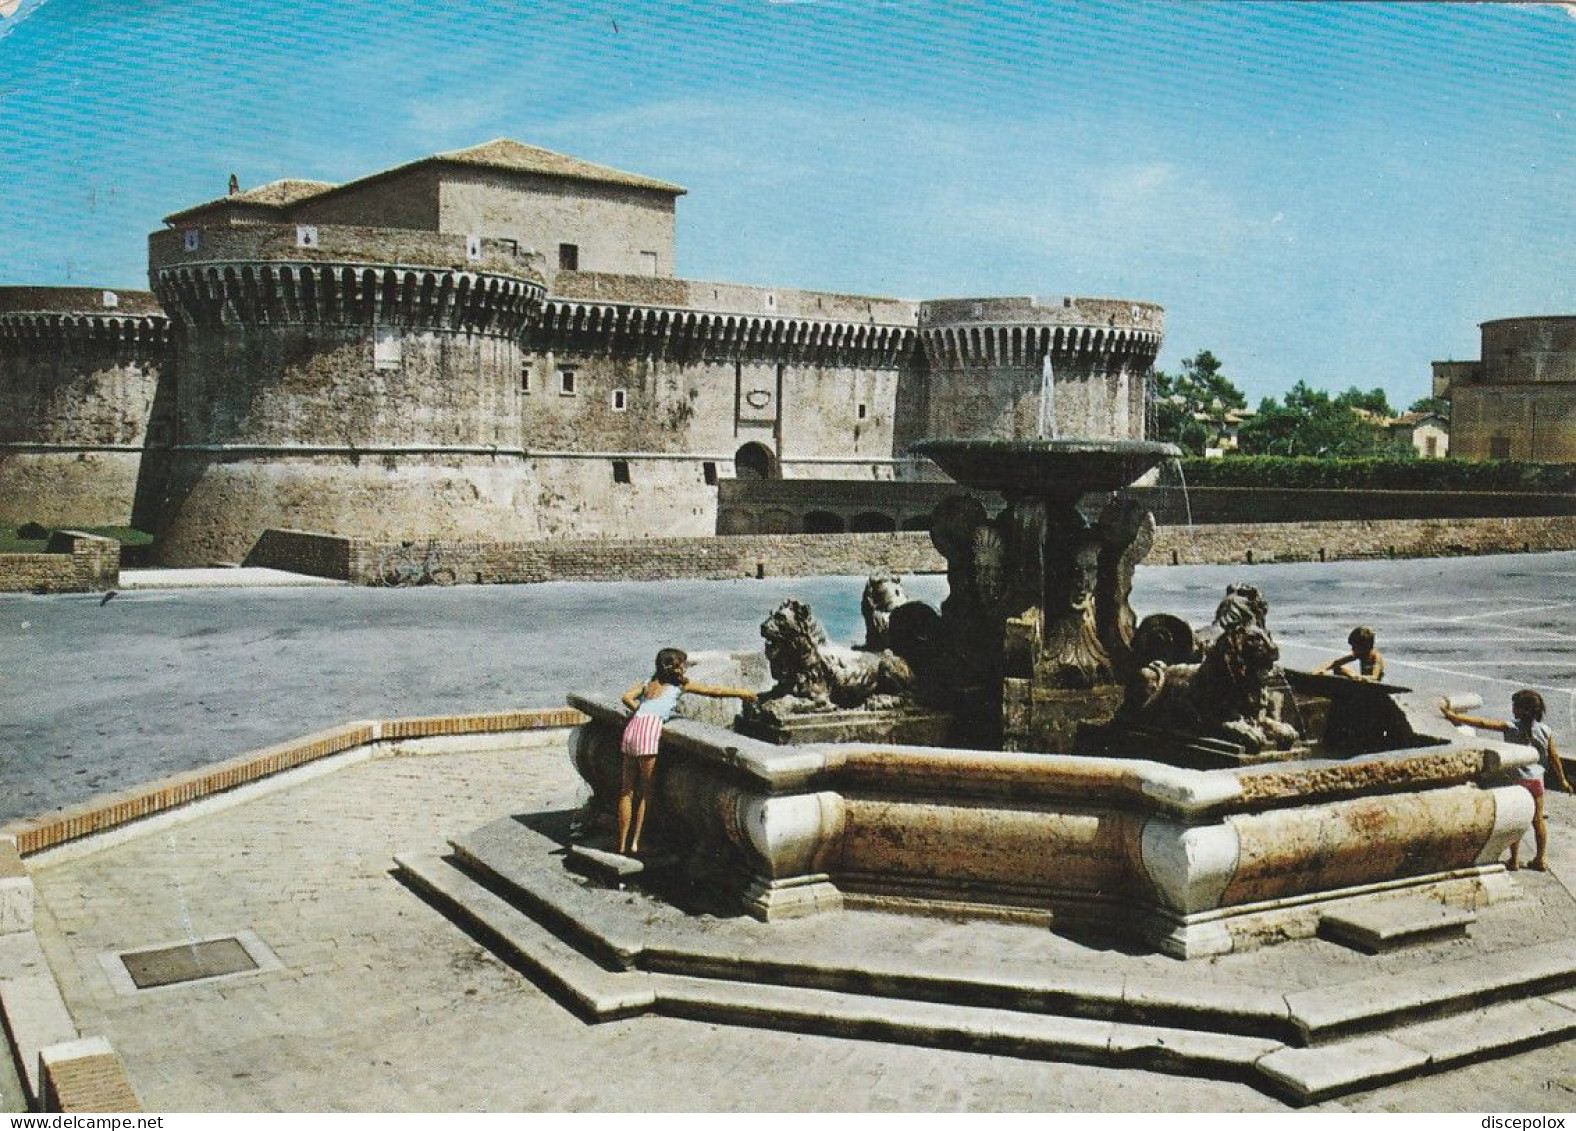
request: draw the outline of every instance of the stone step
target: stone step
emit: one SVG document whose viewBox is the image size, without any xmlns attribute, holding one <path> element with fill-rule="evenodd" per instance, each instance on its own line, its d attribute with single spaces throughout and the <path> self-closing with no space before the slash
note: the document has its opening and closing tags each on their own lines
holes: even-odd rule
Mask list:
<svg viewBox="0 0 1576 1131">
<path fill-rule="evenodd" d="M 449 916 L 482 932 L 502 953 L 557 995 L 569 999 L 583 1018 L 597 1022 L 649 1012 L 694 1020 L 1039 1059 L 1120 1066 L 1252 1081 L 1255 1061 L 1285 1046 L 1273 1039 L 1038 1013 L 713 978 L 604 969 L 447 860 L 435 856 L 397 856 L 399 874 Z"/>
<path fill-rule="evenodd" d="M 1399 1026 L 1384 1033 L 1363 1035 L 1311 1047 L 1287 1047 L 1271 1052 L 1256 1063 L 1268 1089 L 1299 1104 L 1307 1104 L 1425 1074 L 1576 1037 L 1576 994 L 1567 993 L 1494 1004 L 1428 1022 Z"/>
<path fill-rule="evenodd" d="M 1182 977 L 1118 976 L 1076 969 L 979 973 L 927 964 L 921 956 L 873 954 L 849 958 L 842 952 L 775 955 L 745 939 L 730 942 L 657 900 L 640 916 L 603 889 L 589 888 L 565 874 L 555 841 L 511 818 L 490 824 L 452 842 L 462 865 L 487 885 L 605 966 L 734 981 L 851 992 L 886 998 L 964 1004 L 1278 1039 L 1294 1046 L 1319 1044 L 1510 1000 L 1576 987 L 1576 939 L 1515 950 L 1513 962 L 1485 962 L 1479 956 L 1421 965 L 1415 969 L 1289 993 Z"/>
<path fill-rule="evenodd" d="M 861 993 L 872 996 L 1000 1008 L 1296 1040 L 1300 1032 L 1290 1023 L 1283 993 L 1249 986 L 1194 986 L 1183 990 L 1163 976 L 1139 977 L 1076 970 L 975 974 L 908 955 L 778 957 L 744 940 L 730 943 L 696 926 L 684 913 L 657 903 L 650 909 L 655 917 L 629 915 L 629 908 L 602 889 L 588 888 L 566 875 L 549 839 L 511 819 L 497 822 L 451 840 L 456 864 L 484 886 L 506 899 L 604 966 L 733 981 Z"/>
<path fill-rule="evenodd" d="M 607 970 L 553 932 L 440 857 L 428 855 L 395 856 L 398 874 L 455 922 L 481 930 L 507 960 L 531 974 L 551 992 L 568 1001 L 579 1015 L 589 1020 L 607 1020 L 649 1012 L 655 1000 L 650 977 L 639 972 L 621 973 Z"/>
<path fill-rule="evenodd" d="M 1321 915 L 1318 932 L 1323 937 L 1369 954 L 1384 953 L 1401 947 L 1465 936 L 1468 925 L 1476 921 L 1477 913 L 1472 910 L 1446 905 L 1436 900 L 1424 898 L 1398 898 L 1355 905 Z"/>
<path fill-rule="evenodd" d="M 657 1011 L 687 1019 L 960 1050 L 1025 1058 L 1125 1067 L 1252 1081 L 1258 1060 L 1286 1046 L 1272 1039 L 972 1006 L 879 997 L 843 992 L 671 976 L 659 980 Z"/>
<path fill-rule="evenodd" d="M 703 973 L 606 968 L 447 858 L 397 857 L 400 874 L 451 918 L 483 934 L 499 953 L 562 998 L 587 1020 L 602 1021 L 649 1012 L 693 1020 L 1004 1055 L 1242 1080 L 1299 1106 L 1576 1036 L 1576 989 L 1549 987 L 1571 981 L 1569 965 L 1557 980 L 1551 974 L 1571 953 L 1555 945 L 1519 951 L 1520 976 L 1483 972 L 1422 1004 L 1443 1016 L 1397 1020 L 1419 1009 L 1420 988 L 1449 966 L 1458 979 L 1481 959 L 1435 965 L 1413 977 L 1375 979 L 1354 995 L 1352 984 L 1294 995 L 1292 1019 L 1322 1041 L 1302 1048 L 1272 1036 L 1223 1031 L 1217 1024 L 1182 1027 L 1093 1015 L 1110 1003 L 1046 998 L 1042 987 L 1022 984 L 1034 1009 L 903 996 L 899 985 L 864 974 L 866 991 L 771 983 L 771 966 L 711 962 Z M 1525 997 L 1482 1004 L 1470 1001 L 1473 994 L 1523 992 Z M 1221 990 L 1216 1007 L 1229 1011 L 1232 992 Z M 742 980 L 726 976 L 738 968 L 756 976 Z M 1159 986 L 1145 986 L 1139 996 L 1156 994 Z M 1375 1027 L 1352 1033 L 1354 1023 Z"/>
<path fill-rule="evenodd" d="M 1468 1011 L 1486 1005 L 1536 997 L 1576 987 L 1576 939 L 1564 939 L 1507 953 L 1501 961 L 1485 960 L 1481 955 L 1420 965 L 1416 969 L 1294 992 L 1286 995 L 1291 1021 L 1301 1031 L 1306 1045 L 1316 1045 Z"/>
<path fill-rule="evenodd" d="M 457 865 L 605 966 L 631 969 L 645 946 L 638 932 L 625 931 L 603 914 L 608 895 L 605 889 L 585 889 L 568 877 L 558 865 L 557 846 L 550 839 L 511 820 L 498 821 L 450 841 Z M 532 878 L 544 871 L 553 871 L 556 882 L 550 891 L 539 890 Z"/>
</svg>

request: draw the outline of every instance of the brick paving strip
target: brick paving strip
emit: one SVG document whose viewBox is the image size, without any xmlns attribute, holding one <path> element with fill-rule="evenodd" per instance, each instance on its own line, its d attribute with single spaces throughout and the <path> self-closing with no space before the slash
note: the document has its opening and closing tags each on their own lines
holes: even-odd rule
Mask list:
<svg viewBox="0 0 1576 1131">
<path fill-rule="evenodd" d="M 585 716 L 571 708 L 543 708 L 520 711 L 456 716 L 429 716 L 377 721 L 352 722 L 129 789 L 112 792 L 46 814 L 0 825 L 0 837 L 13 837 L 22 857 L 118 828 L 295 769 L 379 743 L 432 737 L 509 733 L 576 726 L 585 721 Z"/>
</svg>

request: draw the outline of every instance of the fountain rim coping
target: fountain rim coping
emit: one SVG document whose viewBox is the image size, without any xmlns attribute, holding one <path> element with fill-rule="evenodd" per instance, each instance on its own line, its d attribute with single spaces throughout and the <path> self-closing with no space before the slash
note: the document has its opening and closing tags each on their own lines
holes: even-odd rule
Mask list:
<svg viewBox="0 0 1576 1131">
<path fill-rule="evenodd" d="M 817 776 L 834 775 L 859 784 L 860 771 L 865 767 L 903 765 L 924 772 L 932 785 L 954 785 L 965 773 L 972 781 L 1014 785 L 1012 799 L 1031 804 L 1036 798 L 1020 787 L 1038 782 L 1059 796 L 1056 785 L 1096 786 L 1126 797 L 1142 807 L 1186 819 L 1219 816 L 1392 792 L 1398 787 L 1439 788 L 1470 783 L 1538 760 L 1534 748 L 1482 739 L 1462 740 L 1458 734 L 1445 745 L 1379 752 L 1343 760 L 1303 760 L 1207 770 L 1187 769 L 1149 760 L 864 742 L 775 745 L 694 719 L 678 717 L 664 725 L 664 742 L 743 773 L 772 795 L 800 794 Z M 621 728 L 629 713 L 615 696 L 570 694 L 567 701 L 596 722 Z M 1328 770 L 1366 767 L 1370 772 L 1344 785 L 1327 783 Z M 1399 782 L 1382 771 L 1403 762 L 1417 762 L 1417 769 Z M 953 792 L 960 804 L 992 791 Z M 1428 762 L 1437 762 L 1436 773 L 1427 773 Z"/>
<path fill-rule="evenodd" d="M 1183 454 L 1181 447 L 1166 441 L 1087 437 L 1009 439 L 996 437 L 965 438 L 928 437 L 914 442 L 909 446 L 912 451 L 923 454 L 930 450 L 953 451 L 982 451 L 1122 454 L 1135 455 L 1155 455 L 1165 458 L 1180 458 Z"/>
</svg>

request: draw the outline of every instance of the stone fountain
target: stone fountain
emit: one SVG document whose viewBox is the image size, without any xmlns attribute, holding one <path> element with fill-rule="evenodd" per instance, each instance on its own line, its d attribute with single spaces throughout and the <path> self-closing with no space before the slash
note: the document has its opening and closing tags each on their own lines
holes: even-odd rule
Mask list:
<svg viewBox="0 0 1576 1131">
<path fill-rule="evenodd" d="M 1113 493 L 1176 452 L 1169 445 L 1128 441 L 927 441 L 916 448 L 966 486 L 1001 492 L 1006 507 L 992 517 L 976 499 L 959 497 L 937 509 L 932 536 L 948 563 L 950 593 L 939 612 L 912 601 L 889 606 L 862 653 L 833 647 L 808 608 L 788 601 L 762 625 L 774 687 L 732 727 L 675 719 L 664 736 L 656 804 L 667 845 L 735 909 L 768 921 L 853 907 L 1011 918 L 1089 932 L 1190 959 L 1313 934 L 1331 911 L 1408 892 L 1473 907 L 1508 889 L 1498 857 L 1529 827 L 1530 794 L 1493 776 L 1532 757 L 1529 749 L 1461 738 L 1408 690 L 1282 671 L 1266 621 L 1268 605 L 1252 586 L 1232 587 L 1213 625 L 1198 632 L 1165 613 L 1137 622 L 1128 602 L 1134 568 L 1150 547 L 1152 516 Z M 591 812 L 607 812 L 619 790 L 622 707 L 612 698 L 570 697 L 590 718 L 572 741 L 574 761 L 593 792 Z M 1079 509 L 1081 499 L 1108 496 L 1092 520 Z"/>
<path fill-rule="evenodd" d="M 938 509 L 931 535 L 947 559 L 950 591 L 940 610 L 904 598 L 898 578 L 873 577 L 865 592 L 866 639 L 860 649 L 834 645 L 807 605 L 786 600 L 762 623 L 765 656 L 720 657 L 693 673 L 702 682 L 773 686 L 741 716 L 707 698 L 665 726 L 642 860 L 606 852 L 621 773 L 622 704 L 610 696 L 570 696 L 587 721 L 572 733 L 571 755 L 592 796 L 582 809 L 510 814 L 450 841 L 452 855 L 400 857 L 400 876 L 589 1021 L 656 1013 L 705 1021 L 1242 1079 L 1299 1104 L 1576 1033 L 1576 1015 L 1557 996 L 1576 991 L 1576 906 L 1562 890 L 1538 904 L 1536 945 L 1528 945 L 1527 913 L 1489 907 L 1518 890 L 1498 859 L 1529 827 L 1532 796 L 1502 773 L 1535 757 L 1530 748 L 1462 737 L 1444 723 L 1433 699 L 1399 688 L 1281 669 L 1264 596 L 1252 585 L 1230 586 L 1211 624 L 1197 629 L 1164 612 L 1136 621 L 1128 602 L 1134 568 L 1149 547 L 1152 518 L 1112 493 L 1172 453 L 1155 443 L 1040 441 L 927 443 L 922 450 L 966 485 L 1003 494 L 998 514 L 963 496 Z M 1335 954 L 1399 941 L 1423 950 L 1387 958 Z M 1275 956 L 1261 946 L 1310 939 Z"/>
</svg>

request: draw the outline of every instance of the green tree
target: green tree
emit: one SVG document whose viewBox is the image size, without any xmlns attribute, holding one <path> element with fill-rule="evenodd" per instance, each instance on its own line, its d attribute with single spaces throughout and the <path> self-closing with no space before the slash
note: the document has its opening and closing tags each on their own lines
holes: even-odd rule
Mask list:
<svg viewBox="0 0 1576 1131">
<path fill-rule="evenodd" d="M 1356 458 L 1395 454 L 1397 444 L 1380 422 L 1392 415 L 1384 392 L 1378 389 L 1365 393 L 1354 388 L 1333 397 L 1300 381 L 1289 390 L 1279 404 L 1272 398 L 1264 398 L 1256 416 L 1243 423 L 1239 435 L 1243 454 Z"/>
<path fill-rule="evenodd" d="M 1443 397 L 1427 396 L 1414 401 L 1408 408 L 1408 412 L 1420 412 L 1437 414 L 1448 421 L 1450 417 L 1451 402 Z"/>
<path fill-rule="evenodd" d="M 1333 403 L 1365 411 L 1382 418 L 1393 418 L 1396 414 L 1391 406 L 1383 389 L 1377 387 L 1366 392 L 1360 390 L 1353 386 L 1333 398 Z"/>
<path fill-rule="evenodd" d="M 1193 357 L 1183 360 L 1180 374 L 1172 375 L 1160 370 L 1154 372 L 1155 422 L 1155 439 L 1172 442 L 1194 455 L 1200 455 L 1219 435 L 1227 414 L 1232 410 L 1246 408 L 1247 402 L 1241 391 L 1221 373 L 1222 363 L 1210 350 L 1202 350 Z"/>
</svg>

